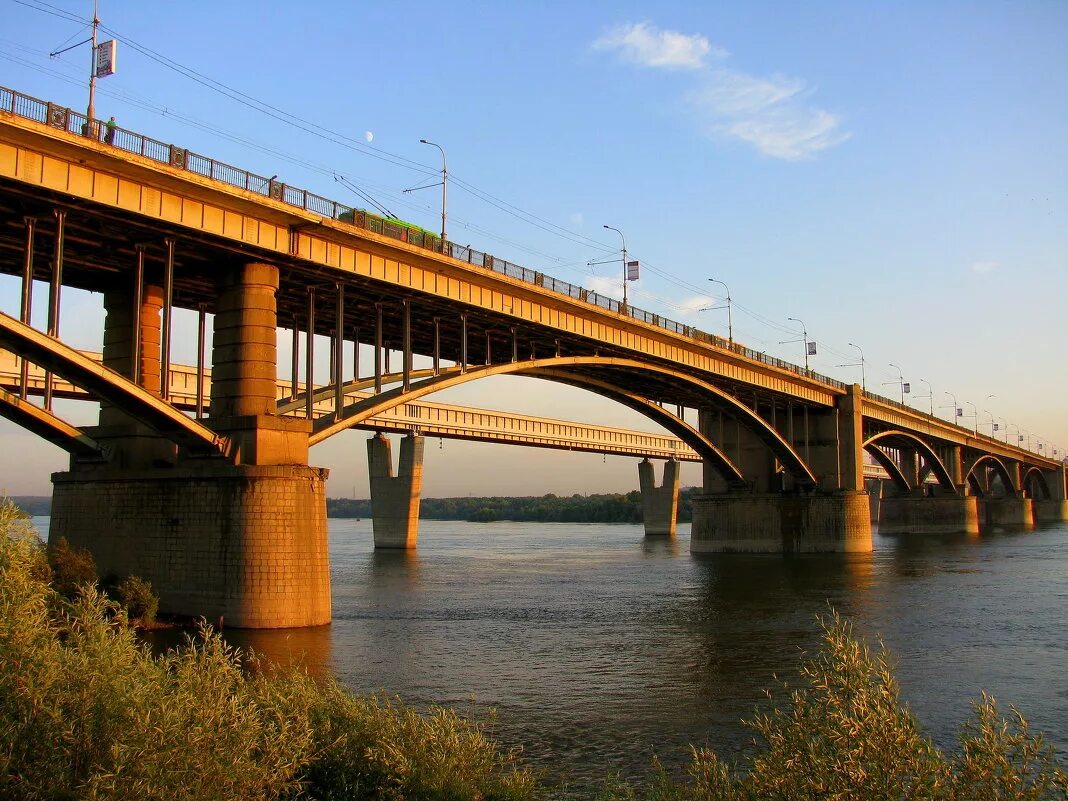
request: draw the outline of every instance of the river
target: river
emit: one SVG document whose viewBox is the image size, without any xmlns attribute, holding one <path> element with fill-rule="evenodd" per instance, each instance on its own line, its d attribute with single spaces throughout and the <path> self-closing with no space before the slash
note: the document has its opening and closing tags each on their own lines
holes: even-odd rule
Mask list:
<svg viewBox="0 0 1068 801">
<path fill-rule="evenodd" d="M 369 520 L 329 520 L 333 592 L 333 624 L 319 629 L 258 632 L 226 631 L 227 639 L 281 661 L 300 659 L 311 671 L 334 676 L 355 692 L 385 691 L 418 706 L 442 703 L 481 719 L 495 709 L 495 735 L 504 746 L 522 745 L 527 762 L 580 785 L 614 772 L 630 777 L 647 776 L 653 755 L 675 764 L 690 743 L 710 745 L 723 755 L 744 748 L 752 737 L 739 721 L 765 703 L 764 689 L 795 674 L 802 653 L 820 647 L 818 617 L 832 608 L 853 620 L 863 635 L 881 641 L 896 655 L 903 694 L 923 726 L 939 744 L 949 747 L 983 689 L 1014 705 L 1065 754 L 1068 740 L 1068 524 L 1028 532 L 874 538 L 874 553 L 855 556 L 690 556 L 688 525 L 672 540 L 644 538 L 640 525 L 422 522 L 417 553 L 374 552 Z"/>
</svg>

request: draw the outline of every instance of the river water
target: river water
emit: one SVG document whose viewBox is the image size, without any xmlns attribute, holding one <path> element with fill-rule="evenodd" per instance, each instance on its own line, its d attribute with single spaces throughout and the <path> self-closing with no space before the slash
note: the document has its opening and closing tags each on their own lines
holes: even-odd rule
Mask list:
<svg viewBox="0 0 1068 801">
<path fill-rule="evenodd" d="M 357 693 L 384 690 L 416 705 L 445 704 L 480 719 L 495 710 L 495 736 L 505 746 L 522 745 L 526 761 L 580 785 L 614 772 L 630 777 L 647 776 L 654 754 L 671 764 L 683 759 L 688 744 L 710 745 L 724 755 L 745 747 L 752 735 L 738 722 L 763 704 L 776 676 L 795 677 L 801 653 L 820 647 L 818 616 L 832 608 L 853 620 L 864 636 L 880 639 L 896 655 L 903 694 L 928 734 L 949 748 L 983 689 L 1014 705 L 1065 754 L 1068 726 L 1068 525 L 969 536 L 875 537 L 873 554 L 850 556 L 690 556 L 688 525 L 672 540 L 644 538 L 640 525 L 422 522 L 417 553 L 374 552 L 369 520 L 329 520 L 334 623 L 319 629 L 260 632 L 226 631 L 227 639 L 281 661 L 301 660 L 311 671 L 334 676 Z"/>
</svg>

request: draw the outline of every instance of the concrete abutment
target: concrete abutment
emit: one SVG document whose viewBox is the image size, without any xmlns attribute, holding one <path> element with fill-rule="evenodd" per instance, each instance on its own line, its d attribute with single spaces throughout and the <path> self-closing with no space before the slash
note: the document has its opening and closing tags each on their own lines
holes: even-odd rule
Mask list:
<svg viewBox="0 0 1068 801">
<path fill-rule="evenodd" d="M 882 498 L 879 515 L 879 533 L 884 534 L 914 533 L 935 534 L 962 533 L 975 534 L 979 532 L 979 522 L 978 499 L 973 496 L 903 496 Z"/>
<path fill-rule="evenodd" d="M 1035 519 L 1032 499 L 1019 497 L 983 497 L 978 499 L 980 519 L 985 525 L 998 527 L 1028 529 L 1034 526 Z"/>
<path fill-rule="evenodd" d="M 367 441 L 374 544 L 375 549 L 414 549 L 417 545 L 424 441 L 421 435 L 408 435 L 401 440 L 401 451 L 397 475 L 393 474 L 390 440 L 381 434 L 377 434 Z"/>
</svg>

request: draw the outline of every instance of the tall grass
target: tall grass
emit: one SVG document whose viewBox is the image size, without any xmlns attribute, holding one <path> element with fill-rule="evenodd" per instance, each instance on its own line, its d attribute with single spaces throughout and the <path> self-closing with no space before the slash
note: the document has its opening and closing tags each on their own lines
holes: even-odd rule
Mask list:
<svg viewBox="0 0 1068 801">
<path fill-rule="evenodd" d="M 86 583 L 70 601 L 56 590 L 41 546 L 27 520 L 8 502 L 0 502 L 0 799 L 316 799 L 374 801 L 532 801 L 558 795 L 522 766 L 516 753 L 499 749 L 483 727 L 442 708 L 422 714 L 384 697 L 355 697 L 333 682 L 319 682 L 300 672 L 255 665 L 207 630 L 181 648 L 156 658 L 136 639 L 121 609 Z M 975 719 L 963 729 L 959 753 L 947 756 L 924 737 L 900 697 L 885 654 L 861 645 L 846 622 L 833 617 L 825 623 L 825 648 L 802 665 L 799 686 L 749 723 L 759 741 L 751 756 L 738 763 L 725 763 L 709 750 L 695 749 L 682 777 L 660 772 L 648 784 L 605 783 L 602 800 L 711 801 L 715 799 L 1051 799 L 1068 797 L 1068 781 L 1048 748 L 1016 712 L 1003 719 L 990 697 L 977 703 Z"/>
</svg>

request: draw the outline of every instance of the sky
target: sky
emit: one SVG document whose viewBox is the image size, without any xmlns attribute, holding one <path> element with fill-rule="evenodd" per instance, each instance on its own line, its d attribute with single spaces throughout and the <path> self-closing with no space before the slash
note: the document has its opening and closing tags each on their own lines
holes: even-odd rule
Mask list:
<svg viewBox="0 0 1068 801">
<path fill-rule="evenodd" d="M 340 176 L 399 216 L 433 230 L 441 225 L 438 190 L 402 191 L 432 181 L 441 155 L 419 139 L 440 143 L 449 158 L 449 239 L 616 297 L 623 292 L 617 265 L 587 265 L 617 253 L 620 228 L 643 276 L 628 287 L 631 304 L 721 335 L 728 333 L 722 280 L 731 290 L 734 339 L 781 358 L 802 362 L 801 325 L 818 345 L 810 366 L 823 374 L 859 383 L 863 349 L 867 389 L 898 398 L 901 378 L 912 386 L 907 402 L 949 417 L 954 395 L 968 423 L 989 434 L 992 425 L 1064 455 L 1068 442 L 1065 299 L 1068 285 L 1068 2 L 598 2 L 357 4 L 249 2 L 160 4 L 101 0 L 100 19 L 118 41 L 117 73 L 99 81 L 95 112 L 119 125 L 352 205 L 367 205 L 335 177 Z M 425 496 L 629 491 L 638 485 L 634 459 L 432 440 L 425 460 Z M 48 54 L 88 38 L 89 0 L 0 0 L 0 86 L 80 109 L 87 103 L 88 44 L 51 59 Z M 470 384 L 437 400 L 647 429 L 650 422 L 581 391 L 513 377 Z M 65 469 L 65 453 L 1 422 L 0 451 L 21 456 L 0 461 L 0 488 L 14 494 L 47 494 L 50 471 Z M 312 463 L 331 468 L 330 495 L 367 497 L 365 432 L 352 432 L 312 449 Z M 78 347 L 100 348 L 100 297 L 69 292 L 64 299 L 63 339 Z M 176 321 L 175 357 L 191 359 L 192 320 L 187 314 Z M 0 277 L 0 311 L 18 313 L 18 282 Z M 90 404 L 64 404 L 59 410 L 81 425 L 94 422 Z M 699 470 L 689 466 L 682 483 L 699 483 Z M 278 361 L 289 363 L 283 334 Z"/>
</svg>

